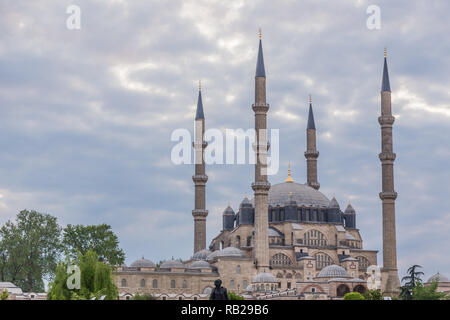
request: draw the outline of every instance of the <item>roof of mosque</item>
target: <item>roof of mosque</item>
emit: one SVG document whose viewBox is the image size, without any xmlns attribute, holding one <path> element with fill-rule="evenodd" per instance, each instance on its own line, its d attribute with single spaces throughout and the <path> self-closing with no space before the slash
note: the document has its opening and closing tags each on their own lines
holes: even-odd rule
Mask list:
<svg viewBox="0 0 450 320">
<path fill-rule="evenodd" d="M 273 283 L 278 282 L 274 275 L 270 273 L 266 272 L 265 272 L 257 274 L 255 277 L 254 277 L 252 282 L 255 283 Z"/>
<path fill-rule="evenodd" d="M 450 281 L 446 276 L 441 274 L 438 271 L 438 273 L 430 277 L 427 281 L 428 283 L 435 282 L 450 282 Z"/>
<path fill-rule="evenodd" d="M 161 264 L 160 268 L 184 268 L 184 267 L 183 263 L 177 260 L 168 260 L 166 261 L 165 261 Z"/>
<path fill-rule="evenodd" d="M 351 278 L 347 272 L 343 267 L 336 265 L 330 265 L 325 267 L 321 270 L 317 276 L 319 278 Z"/>
<path fill-rule="evenodd" d="M 135 261 L 129 266 L 135 268 L 140 268 L 144 267 L 153 268 L 155 267 L 155 265 L 152 261 L 148 260 L 143 257 L 142 258 Z"/>
<path fill-rule="evenodd" d="M 189 268 L 196 269 L 211 268 L 211 266 L 207 261 L 201 260 L 200 260 L 193 262 L 189 267 Z"/>
<path fill-rule="evenodd" d="M 193 260 L 206 260 L 208 255 L 211 254 L 211 251 L 207 249 L 202 249 L 204 250 L 197 251 L 192 257 Z"/>
<path fill-rule="evenodd" d="M 289 204 L 292 200 L 296 201 L 297 205 L 300 206 L 328 207 L 331 201 L 323 194 L 319 191 L 305 184 L 300 184 L 293 182 L 285 182 L 273 185 L 272 185 L 269 191 L 269 205 L 274 206 L 278 205 L 283 206 Z"/>
</svg>

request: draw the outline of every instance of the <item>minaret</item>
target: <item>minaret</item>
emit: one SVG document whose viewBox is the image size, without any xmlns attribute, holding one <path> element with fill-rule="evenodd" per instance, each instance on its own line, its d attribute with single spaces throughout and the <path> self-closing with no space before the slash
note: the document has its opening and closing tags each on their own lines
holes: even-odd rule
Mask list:
<svg viewBox="0 0 450 320">
<path fill-rule="evenodd" d="M 254 149 L 256 153 L 255 174 L 255 180 L 251 187 L 254 191 L 255 215 L 255 219 L 254 223 L 255 229 L 255 241 L 254 252 L 255 264 L 259 272 L 269 267 L 269 252 L 268 229 L 268 192 L 270 188 L 270 184 L 267 179 L 267 152 L 268 148 L 267 137 L 267 113 L 270 107 L 266 102 L 266 79 L 263 56 L 261 36 L 261 29 L 259 32 L 259 47 L 255 78 L 255 102 L 252 106 L 255 116 L 255 142 Z"/>
<path fill-rule="evenodd" d="M 307 161 L 307 184 L 311 187 L 317 190 L 320 188 L 320 184 L 318 183 L 317 170 L 317 160 L 319 153 L 316 148 L 316 131 L 313 112 L 312 107 L 312 100 L 310 94 L 309 103 L 310 103 L 309 107 L 309 111 L 307 127 L 306 131 L 307 135 L 307 148 L 304 154 Z"/>
<path fill-rule="evenodd" d="M 378 119 L 381 129 L 381 143 L 382 151 L 379 155 L 382 166 L 382 191 L 379 195 L 382 202 L 383 255 L 382 284 L 382 291 L 386 294 L 398 294 L 400 285 L 397 267 L 396 244 L 395 213 L 395 201 L 397 194 L 394 189 L 394 162 L 396 155 L 393 151 L 392 127 L 395 119 L 392 115 L 391 102 L 391 94 L 386 55 L 386 48 L 384 54 L 384 63 L 381 93 L 381 115 Z"/>
<path fill-rule="evenodd" d="M 195 208 L 192 212 L 194 219 L 194 253 L 207 248 L 206 247 L 206 218 L 208 214 L 206 207 L 205 195 L 206 191 L 206 183 L 208 178 L 205 172 L 204 151 L 207 145 L 204 139 L 205 125 L 205 121 L 203 109 L 201 89 L 201 83 L 199 80 L 199 87 L 198 100 L 195 121 L 195 141 L 192 143 L 195 151 L 195 175 L 193 176 L 193 180 L 195 187 Z"/>
</svg>

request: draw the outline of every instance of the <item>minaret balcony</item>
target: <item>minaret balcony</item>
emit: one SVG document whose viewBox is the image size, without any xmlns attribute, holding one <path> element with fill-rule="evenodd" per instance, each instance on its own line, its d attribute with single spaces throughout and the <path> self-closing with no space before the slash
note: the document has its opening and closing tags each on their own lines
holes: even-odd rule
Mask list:
<svg viewBox="0 0 450 320">
<path fill-rule="evenodd" d="M 396 158 L 396 154 L 392 152 L 383 152 L 379 154 L 379 159 L 382 161 L 394 161 Z"/>
<path fill-rule="evenodd" d="M 384 191 L 379 193 L 379 196 L 381 200 L 395 200 L 397 197 L 397 192 L 393 191 L 392 192 L 386 191 Z"/>
<path fill-rule="evenodd" d="M 310 158 L 317 159 L 319 156 L 319 152 L 317 151 L 312 150 L 308 150 L 304 152 L 305 158 Z"/>
<path fill-rule="evenodd" d="M 378 121 L 380 125 L 393 125 L 394 122 L 396 118 L 391 115 L 383 115 L 379 117 L 378 116 Z"/>
<path fill-rule="evenodd" d="M 196 183 L 206 183 L 208 179 L 208 176 L 206 175 L 196 175 L 192 176 L 193 181 Z"/>
<path fill-rule="evenodd" d="M 269 109 L 269 104 L 265 103 L 254 103 L 256 104 L 252 104 L 252 108 L 255 113 L 267 113 Z"/>
<path fill-rule="evenodd" d="M 196 209 L 192 210 L 192 215 L 196 218 L 206 218 L 208 214 L 208 210 L 200 209 Z"/>
</svg>

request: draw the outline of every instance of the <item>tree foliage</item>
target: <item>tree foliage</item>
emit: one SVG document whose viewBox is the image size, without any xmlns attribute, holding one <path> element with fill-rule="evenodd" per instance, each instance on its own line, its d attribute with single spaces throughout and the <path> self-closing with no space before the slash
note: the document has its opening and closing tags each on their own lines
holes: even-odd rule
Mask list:
<svg viewBox="0 0 450 320">
<path fill-rule="evenodd" d="M 152 295 L 147 293 L 141 294 L 137 293 L 133 298 L 132 300 L 157 300 L 155 299 L 157 298 Z"/>
<path fill-rule="evenodd" d="M 349 292 L 344 295 L 343 300 L 365 300 L 364 296 L 358 292 Z"/>
<path fill-rule="evenodd" d="M 383 300 L 383 297 L 380 290 L 367 290 L 363 295 L 366 301 L 367 300 Z"/>
<path fill-rule="evenodd" d="M 96 253 L 90 249 L 84 255 L 80 255 L 76 260 L 61 262 L 58 266 L 55 278 L 49 285 L 49 290 L 47 296 L 47 300 L 86 300 L 94 298 L 98 299 L 102 296 L 105 296 L 105 300 L 116 300 L 118 297 L 118 291 L 113 279 L 112 270 L 113 267 L 100 261 Z M 72 264 L 78 265 L 81 273 L 80 284 L 80 288 L 70 290 L 67 286 L 67 281 L 70 275 L 67 271 L 68 266 Z"/>
<path fill-rule="evenodd" d="M 1 281 L 10 281 L 22 288 L 23 291 L 28 292 L 33 291 L 38 292 L 44 290 L 44 279 L 50 279 L 54 274 L 62 249 L 60 241 L 61 229 L 57 223 L 57 218 L 48 214 L 44 214 L 33 211 L 23 210 L 16 217 L 15 222 L 8 221 L 0 228 L 0 275 Z"/>
<path fill-rule="evenodd" d="M 244 298 L 236 293 L 231 291 L 229 293 L 228 291 L 228 296 L 229 300 L 244 300 Z"/>
<path fill-rule="evenodd" d="M 447 294 L 443 292 L 437 292 L 436 290 L 438 286 L 438 282 L 434 282 L 429 286 L 423 286 L 422 283 L 418 282 L 414 288 L 412 298 L 413 296 L 413 300 L 445 300 L 450 299 L 450 295 Z"/>
<path fill-rule="evenodd" d="M 0 300 L 8 300 L 9 294 L 7 290 L 8 289 L 4 289 L 2 293 L 0 295 Z"/>
<path fill-rule="evenodd" d="M 419 265 L 414 265 L 407 269 L 407 275 L 402 278 L 402 282 L 405 282 L 403 286 L 400 287 L 401 292 L 399 296 L 402 300 L 412 300 L 413 298 L 414 290 L 417 285 L 422 283 L 421 276 L 425 274 L 424 273 L 420 271 L 416 271 L 420 268 L 423 268 Z"/>
<path fill-rule="evenodd" d="M 69 255 L 72 259 L 76 258 L 79 254 L 85 255 L 90 249 L 98 254 L 99 260 L 112 265 L 122 265 L 125 259 L 125 255 L 123 251 L 119 246 L 119 241 L 117 235 L 112 231 L 110 226 L 106 224 L 96 225 L 69 225 L 64 229 L 63 244 L 67 250 Z"/>
</svg>

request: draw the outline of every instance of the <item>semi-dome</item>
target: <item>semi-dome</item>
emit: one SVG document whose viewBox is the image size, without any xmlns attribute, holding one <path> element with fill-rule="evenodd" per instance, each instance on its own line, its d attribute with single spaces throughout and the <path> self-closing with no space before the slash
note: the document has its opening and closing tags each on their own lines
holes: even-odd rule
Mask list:
<svg viewBox="0 0 450 320">
<path fill-rule="evenodd" d="M 438 273 L 430 277 L 427 281 L 428 283 L 435 282 L 450 282 L 450 281 L 446 276 L 441 274 L 438 271 Z"/>
<path fill-rule="evenodd" d="M 305 184 L 300 184 L 292 182 L 285 182 L 271 186 L 269 193 L 269 200 L 268 198 L 269 205 L 274 206 L 280 205 L 281 206 L 289 205 L 291 201 L 295 201 L 298 206 L 328 207 L 331 201 L 323 194 L 319 191 Z"/>
<path fill-rule="evenodd" d="M 227 247 L 221 250 L 217 253 L 216 257 L 241 257 L 245 256 L 244 252 L 241 250 L 235 247 L 233 247 L 229 246 L 231 247 Z"/>
<path fill-rule="evenodd" d="M 321 270 L 317 276 L 319 278 L 351 278 L 351 277 L 343 267 L 336 265 L 330 265 L 325 267 Z"/>
<path fill-rule="evenodd" d="M 255 283 L 274 283 L 278 282 L 277 280 L 273 274 L 267 272 L 263 272 L 258 274 L 254 277 L 252 282 Z"/>
<path fill-rule="evenodd" d="M 175 260 L 171 259 L 173 260 L 168 260 L 163 262 L 160 267 L 161 268 L 184 268 L 184 267 L 183 263 L 177 260 Z"/>
<path fill-rule="evenodd" d="M 204 250 L 197 251 L 192 257 L 193 260 L 206 260 L 209 254 L 211 254 L 211 251 L 207 249 L 202 249 Z"/>
<path fill-rule="evenodd" d="M 207 261 L 201 260 L 200 260 L 193 262 L 189 267 L 189 268 L 194 269 L 198 269 L 211 268 L 211 266 Z"/>
<path fill-rule="evenodd" d="M 143 257 L 142 258 L 135 261 L 130 265 L 130 267 L 137 268 L 154 268 L 155 266 L 155 265 L 152 261 L 148 260 Z"/>
</svg>

